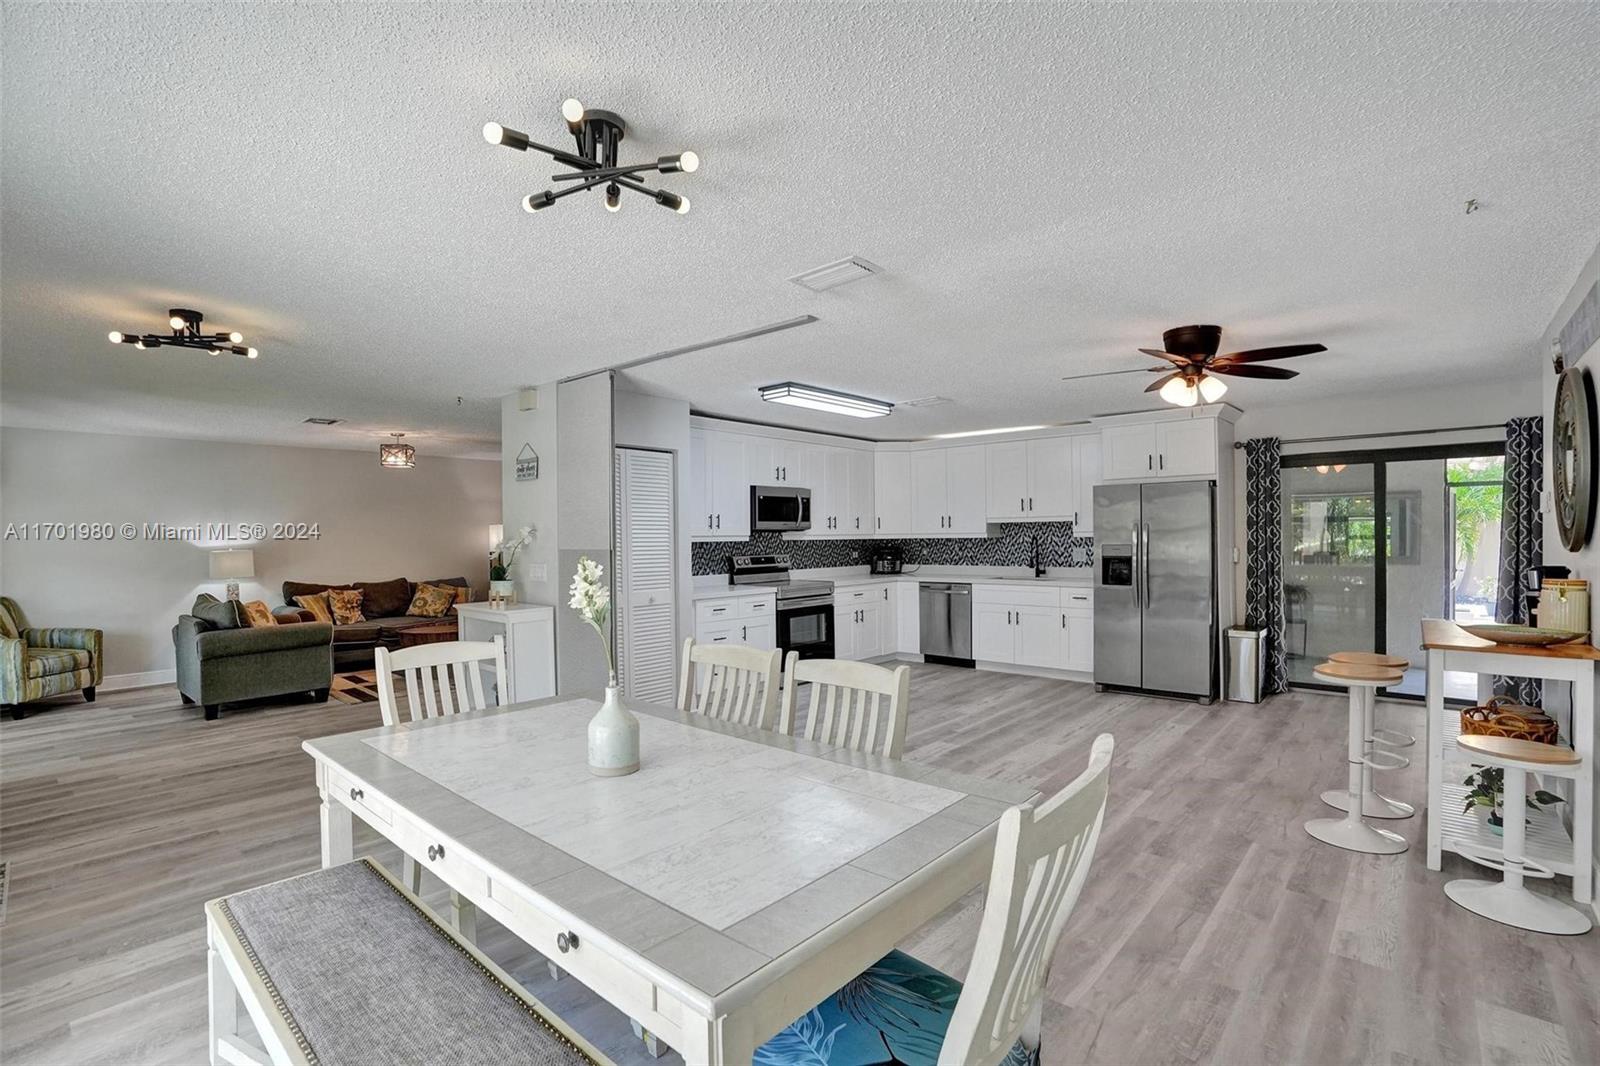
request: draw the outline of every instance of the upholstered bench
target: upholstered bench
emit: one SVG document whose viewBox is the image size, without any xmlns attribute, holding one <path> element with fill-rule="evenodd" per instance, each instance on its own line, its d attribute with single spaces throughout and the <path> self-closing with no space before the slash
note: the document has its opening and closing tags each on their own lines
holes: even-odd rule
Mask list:
<svg viewBox="0 0 1600 1066">
<path fill-rule="evenodd" d="M 458 938 L 380 867 L 364 859 L 207 902 L 211 1063 L 381 1066 L 416 1063 L 508 1063 L 565 1066 L 609 1061 L 473 946 Z M 252 1046 L 240 1033 L 240 1003 L 246 1008 L 261 1046 Z"/>
</svg>

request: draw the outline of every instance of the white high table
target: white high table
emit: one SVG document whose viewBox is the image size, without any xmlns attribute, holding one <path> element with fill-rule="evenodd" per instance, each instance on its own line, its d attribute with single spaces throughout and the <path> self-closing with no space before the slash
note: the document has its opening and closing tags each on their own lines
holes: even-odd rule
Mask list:
<svg viewBox="0 0 1600 1066">
<path fill-rule="evenodd" d="M 1568 803 L 1540 811 L 1528 808 L 1527 857 L 1572 878 L 1574 900 L 1585 905 L 1593 902 L 1595 709 L 1596 677 L 1600 667 L 1600 649 L 1584 643 L 1537 647 L 1497 644 L 1474 637 L 1451 621 L 1432 619 L 1423 621 L 1423 646 L 1427 651 L 1428 868 L 1441 870 L 1443 850 L 1472 856 L 1503 853 L 1503 840 L 1489 832 L 1477 810 L 1461 813 L 1468 789 L 1460 783 L 1469 771 L 1470 758 L 1458 750 L 1459 713 L 1444 704 L 1444 671 L 1476 672 L 1480 703 L 1491 695 L 1494 674 L 1567 682 L 1572 686 L 1570 741 L 1584 762 Z M 1568 808 L 1571 818 L 1571 834 L 1561 820 L 1561 807 Z"/>
<path fill-rule="evenodd" d="M 586 772 L 586 726 L 597 702 L 560 698 L 306 741 L 321 794 L 322 865 L 351 861 L 354 816 L 369 824 L 467 899 L 695 1064 L 748 1063 L 755 1048 L 865 969 L 931 917 L 986 879 L 992 861 L 996 824 L 1006 807 L 1036 798 L 1032 788 L 945 772 L 651 706 L 631 705 L 641 722 L 641 771 L 623 778 L 598 778 Z"/>
</svg>

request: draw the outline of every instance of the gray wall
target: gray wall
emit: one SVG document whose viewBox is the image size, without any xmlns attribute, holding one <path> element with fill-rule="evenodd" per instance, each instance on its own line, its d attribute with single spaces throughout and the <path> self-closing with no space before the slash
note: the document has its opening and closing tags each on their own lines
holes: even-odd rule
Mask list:
<svg viewBox="0 0 1600 1066">
<path fill-rule="evenodd" d="M 520 602 L 564 607 L 565 601 L 557 551 L 557 490 L 560 474 L 557 427 L 559 395 L 557 386 L 553 383 L 537 388 L 536 410 L 519 411 L 519 395 L 515 392 L 502 400 L 502 452 L 501 475 L 502 521 L 508 533 L 530 524 L 538 531 L 535 539 L 518 554 L 511 576 L 517 583 L 517 597 Z M 515 459 L 525 446 L 531 447 L 540 458 L 538 479 L 518 482 L 515 478 Z"/>
<path fill-rule="evenodd" d="M 222 583 L 208 577 L 208 552 L 219 547 L 251 547 L 255 552 L 257 578 L 242 583 L 242 597 L 280 605 L 283 579 L 343 582 L 358 579 L 467 577 L 483 595 L 488 526 L 500 519 L 500 474 L 493 461 L 430 458 L 422 446 L 414 470 L 380 469 L 375 442 L 371 451 L 295 448 L 9 428 L 0 431 L 0 526 L 35 522 L 169 524 L 317 522 L 321 538 L 227 544 L 181 540 L 40 541 L 0 539 L 0 591 L 17 600 L 35 626 L 86 626 L 106 630 L 106 674 L 126 684 L 169 681 L 174 660 L 169 629 L 201 590 L 223 595 Z"/>
</svg>

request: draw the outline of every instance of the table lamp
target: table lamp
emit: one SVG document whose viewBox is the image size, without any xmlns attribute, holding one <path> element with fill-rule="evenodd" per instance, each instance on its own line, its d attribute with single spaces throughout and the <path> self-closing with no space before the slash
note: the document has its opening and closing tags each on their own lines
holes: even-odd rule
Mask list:
<svg viewBox="0 0 1600 1066">
<path fill-rule="evenodd" d="M 227 599 L 237 601 L 240 597 L 240 587 L 237 579 L 255 577 L 253 549 L 229 549 L 212 551 L 209 556 L 210 576 L 213 580 L 225 580 Z"/>
</svg>

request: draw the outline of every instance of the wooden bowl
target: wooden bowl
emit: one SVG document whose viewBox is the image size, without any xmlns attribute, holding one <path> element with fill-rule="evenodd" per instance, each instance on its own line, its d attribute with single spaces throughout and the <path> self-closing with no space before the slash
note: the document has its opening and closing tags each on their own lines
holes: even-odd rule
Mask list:
<svg viewBox="0 0 1600 1066">
<path fill-rule="evenodd" d="M 1476 637 L 1496 643 L 1529 646 L 1547 646 L 1581 640 L 1586 634 L 1567 630 L 1542 628 L 1511 624 L 1458 624 L 1461 629 Z"/>
</svg>

